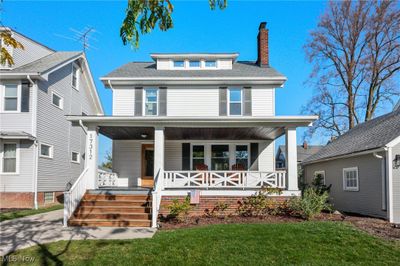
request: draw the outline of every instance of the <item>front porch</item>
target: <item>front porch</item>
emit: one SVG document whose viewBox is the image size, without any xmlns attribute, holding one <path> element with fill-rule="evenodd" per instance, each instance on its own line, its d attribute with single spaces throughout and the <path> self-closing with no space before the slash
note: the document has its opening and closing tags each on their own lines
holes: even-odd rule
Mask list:
<svg viewBox="0 0 400 266">
<path fill-rule="evenodd" d="M 85 170 L 66 194 L 65 225 L 88 189 L 125 188 L 146 187 L 152 189 L 151 204 L 151 225 L 157 227 L 157 220 L 163 196 L 174 197 L 188 196 L 193 190 L 199 190 L 201 196 L 220 196 L 243 197 L 251 195 L 263 187 L 281 188 L 283 192 L 282 197 L 299 196 L 297 175 L 296 126 L 308 126 L 315 118 L 311 117 L 263 118 L 228 118 L 223 121 L 215 118 L 202 119 L 176 118 L 163 118 L 147 117 L 143 118 L 89 117 L 68 117 L 69 120 L 77 122 L 87 129 L 87 157 Z M 97 169 L 98 133 L 113 139 L 113 172 L 108 172 Z M 274 140 L 285 133 L 288 161 L 285 171 L 276 171 L 274 160 Z"/>
</svg>

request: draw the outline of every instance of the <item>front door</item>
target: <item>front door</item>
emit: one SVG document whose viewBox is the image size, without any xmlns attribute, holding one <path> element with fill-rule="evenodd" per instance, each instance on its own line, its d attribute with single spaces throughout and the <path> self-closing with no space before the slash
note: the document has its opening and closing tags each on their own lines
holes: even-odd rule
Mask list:
<svg viewBox="0 0 400 266">
<path fill-rule="evenodd" d="M 142 144 L 142 167 L 141 186 L 144 187 L 151 187 L 151 189 L 154 185 L 154 145 L 152 144 Z"/>
</svg>

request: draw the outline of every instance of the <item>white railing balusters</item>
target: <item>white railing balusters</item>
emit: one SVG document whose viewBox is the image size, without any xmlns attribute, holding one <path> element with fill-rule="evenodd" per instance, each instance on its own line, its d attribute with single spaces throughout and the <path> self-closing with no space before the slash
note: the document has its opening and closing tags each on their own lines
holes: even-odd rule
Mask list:
<svg viewBox="0 0 400 266">
<path fill-rule="evenodd" d="M 264 186 L 282 188 L 286 188 L 285 179 L 286 181 L 286 172 L 282 171 L 269 172 L 259 171 L 164 171 L 164 179 L 163 183 L 165 188 L 234 188 L 236 187 L 245 189 L 246 188 L 260 188 Z"/>
<path fill-rule="evenodd" d="M 81 174 L 69 190 L 64 192 L 64 206 L 63 225 L 66 227 L 68 224 L 68 220 L 72 215 L 75 210 L 79 204 L 87 189 L 89 184 L 89 181 L 88 168 L 85 168 Z"/>
</svg>

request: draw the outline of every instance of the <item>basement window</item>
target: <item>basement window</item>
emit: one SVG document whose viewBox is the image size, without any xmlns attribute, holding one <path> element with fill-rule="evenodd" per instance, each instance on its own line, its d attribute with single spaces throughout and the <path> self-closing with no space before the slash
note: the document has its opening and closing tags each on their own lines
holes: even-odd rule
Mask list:
<svg viewBox="0 0 400 266">
<path fill-rule="evenodd" d="M 44 192 L 44 202 L 45 204 L 54 203 L 54 192 Z"/>
</svg>

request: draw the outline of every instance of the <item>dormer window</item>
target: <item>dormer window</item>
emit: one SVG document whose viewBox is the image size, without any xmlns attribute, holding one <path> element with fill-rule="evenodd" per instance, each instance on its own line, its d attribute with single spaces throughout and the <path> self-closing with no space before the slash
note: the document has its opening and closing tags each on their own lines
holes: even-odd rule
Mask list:
<svg viewBox="0 0 400 266">
<path fill-rule="evenodd" d="M 184 61 L 182 60 L 177 60 L 179 61 L 175 61 L 173 62 L 174 68 L 184 68 Z"/>
<path fill-rule="evenodd" d="M 189 67 L 192 68 L 199 68 L 201 67 L 200 62 L 199 60 L 194 60 L 192 61 L 193 60 L 189 61 Z"/>
<path fill-rule="evenodd" d="M 206 61 L 205 62 L 205 67 L 208 68 L 216 68 L 216 61 L 214 60 L 208 60 Z"/>
</svg>

